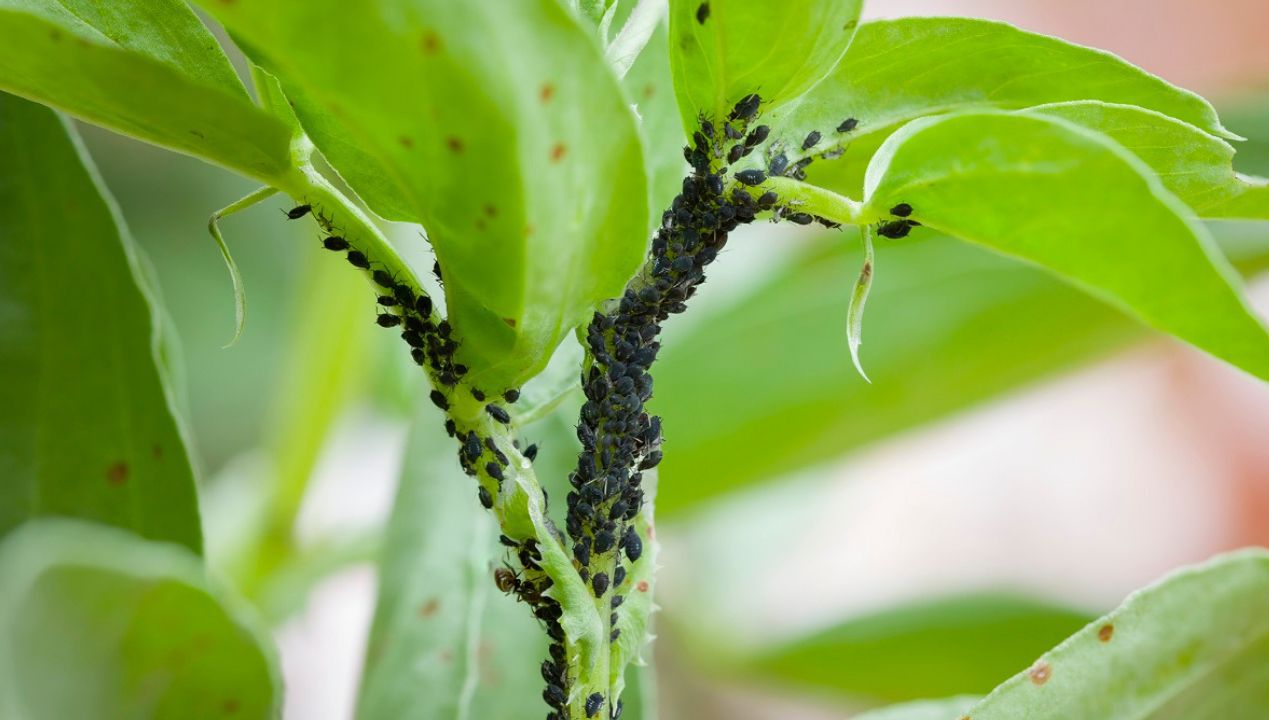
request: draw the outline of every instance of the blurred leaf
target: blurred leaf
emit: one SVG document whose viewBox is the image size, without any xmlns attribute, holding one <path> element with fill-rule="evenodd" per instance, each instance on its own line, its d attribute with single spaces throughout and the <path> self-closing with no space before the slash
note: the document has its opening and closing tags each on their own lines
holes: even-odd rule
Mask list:
<svg viewBox="0 0 1269 720">
<path fill-rule="evenodd" d="M 971 696 L 961 696 L 940 700 L 920 700 L 886 707 L 852 717 L 851 720 L 955 720 L 963 718 L 963 713 L 971 707 L 978 698 Z"/>
<path fill-rule="evenodd" d="M 314 142 L 374 211 L 390 219 L 420 222 L 426 227 L 444 273 L 449 318 L 461 339 L 459 359 L 472 368 L 471 382 L 495 390 L 515 386 L 541 368 L 564 334 L 585 319 L 597 302 L 618 294 L 645 254 L 647 206 L 643 158 L 633 115 L 593 36 L 554 0 L 491 4 L 425 0 L 407 5 L 381 0 L 353 8 L 338 0 L 203 5 L 247 44 L 246 50 L 281 82 Z"/>
<path fill-rule="evenodd" d="M 778 4 L 740 0 L 670 0 L 670 56 L 683 126 L 695 129 L 700 113 L 716 119 L 725 118 L 738 99 L 757 92 L 769 109 L 796 99 L 830 71 L 846 51 L 854 36 L 863 0 L 786 0 Z"/>
<path fill-rule="evenodd" d="M 1043 266 L 1135 315 L 1153 327 L 1172 334 L 1261 378 L 1269 379 L 1269 333 L 1236 289 L 1237 279 L 1203 227 L 1191 219 L 1189 211 L 1154 179 L 1141 161 L 1101 135 L 1061 121 L 1031 116 L 983 112 L 916 120 L 889 137 L 870 164 L 865 185 L 866 212 L 881 217 L 901 202 L 914 206 L 912 218 L 940 231 Z"/>
<path fill-rule="evenodd" d="M 657 502 L 659 515 L 666 518 L 721 495 L 838 456 L 850 450 L 951 413 L 1119 347 L 1142 334 L 1139 324 L 1042 271 L 943 236 L 887 244 L 879 248 L 886 271 L 869 296 L 870 338 L 865 351 L 874 385 L 865 384 L 852 370 L 843 326 L 851 290 L 845 279 L 863 262 L 858 247 L 825 234 L 817 248 L 760 282 L 724 310 L 693 325 L 690 333 L 668 338 L 658 363 L 654 409 L 665 417 L 667 445 Z M 1248 228 L 1250 237 L 1242 238 L 1239 266 L 1247 270 L 1269 266 L 1269 243 L 1252 223 L 1223 226 L 1222 239 L 1234 228 Z M 710 423 L 687 421 L 702 408 L 709 408 Z M 744 357 L 745 362 L 720 362 L 727 357 Z M 762 452 L 737 451 L 761 446 Z"/>
<path fill-rule="evenodd" d="M 1022 597 L 1003 594 L 981 594 L 919 602 L 844 621 L 838 625 L 768 651 L 742 664 L 744 671 L 798 685 L 817 687 L 849 695 L 891 702 L 966 693 L 985 694 L 1013 672 L 1093 619 L 1091 614 Z"/>
<path fill-rule="evenodd" d="M 1037 106 L 1023 112 L 1059 118 L 1104 133 L 1133 153 L 1151 168 L 1165 187 L 1176 195 L 1203 218 L 1222 218 L 1269 219 L 1269 180 L 1248 177 L 1235 172 L 1233 168 L 1234 149 L 1226 142 L 1183 122 L 1143 108 L 1089 101 Z"/>
<path fill-rule="evenodd" d="M 1121 607 L 1083 629 L 1005 683 L 967 713 L 976 720 L 1097 718 L 1101 720 L 1162 720 L 1166 718 L 1220 718 L 1224 720 L 1258 720 L 1269 706 L 1269 552 L 1260 548 L 1227 555 L 1181 571 L 1129 597 Z"/>
<path fill-rule="evenodd" d="M 214 38 L 184 3 L 177 0 L 128 0 L 106 3 L 83 0 L 0 0 L 0 89 L 65 110 L 79 118 L 164 147 L 198 157 L 265 181 L 282 175 L 290 166 L 288 129 L 252 103 Z"/>
<path fill-rule="evenodd" d="M 242 615 L 237 604 L 225 598 L 206 578 L 199 558 L 181 546 L 144 541 L 123 531 L 77 520 L 47 519 L 29 522 L 0 544 L 0 671 L 0 717 L 15 720 L 174 718 L 190 719 L 279 717 L 281 682 L 268 637 Z"/>
<path fill-rule="evenodd" d="M 844 147 L 845 155 L 838 161 L 812 164 L 808 171 L 815 183 L 858 198 L 866 163 L 883 139 L 905 122 L 922 116 L 972 108 L 1016 109 L 1041 104 L 1092 99 L 1147 108 L 1178 119 L 1222 138 L 1233 139 L 1209 103 L 1191 92 L 1177 88 L 1111 54 L 992 21 L 960 18 L 908 18 L 862 23 L 850 49 L 834 71 L 801 100 L 769 119 L 779 137 L 790 139 L 788 156 L 791 163 L 806 154 L 799 150 L 801 139 L 813 129 L 823 132 L 826 140 L 815 148 L 816 154 Z M 848 133 L 835 132 L 840 123 L 853 116 L 859 127 Z"/>
<path fill-rule="evenodd" d="M 664 23 L 657 28 L 645 49 L 624 79 L 624 88 L 635 101 L 647 150 L 645 155 L 651 189 L 651 207 L 653 211 L 649 217 L 649 235 L 661 221 L 660 212 L 669 207 L 672 200 L 681 190 L 682 180 L 688 170 L 681 151 L 685 138 L 674 95 L 669 60 L 668 31 Z"/>
<path fill-rule="evenodd" d="M 527 608 L 497 591 L 491 573 L 505 551 L 495 540 L 499 530 L 477 501 L 474 484 L 463 474 L 441 426 L 444 418 L 430 405 L 422 408 L 414 426 L 388 528 L 380 569 L 380 593 L 370 637 L 357 714 L 361 720 L 448 720 L 454 718 L 511 718 L 545 713 L 539 666 L 547 656 L 546 639 Z"/>
<path fill-rule="evenodd" d="M 133 245 L 76 137 L 52 110 L 0 93 L 0 238 L 0 370 L 7 379 L 0 391 L 0 535 L 32 516 L 67 515 L 88 518 L 129 529 L 147 538 L 174 541 L 200 553 L 202 540 L 194 477 L 157 356 L 160 346 L 157 316 Z"/>
<path fill-rule="evenodd" d="M 621 700 L 623 705 L 622 720 L 657 720 L 658 715 L 657 708 L 656 673 L 650 658 L 646 664 L 634 665 L 626 669 L 626 685 Z"/>
</svg>

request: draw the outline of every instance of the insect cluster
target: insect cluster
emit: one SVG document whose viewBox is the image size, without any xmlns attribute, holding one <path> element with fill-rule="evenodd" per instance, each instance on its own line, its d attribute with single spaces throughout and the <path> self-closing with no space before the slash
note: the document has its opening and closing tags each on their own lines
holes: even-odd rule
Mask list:
<svg viewBox="0 0 1269 720">
<path fill-rule="evenodd" d="M 737 102 L 725 119 L 702 117 L 683 155 L 692 168 L 663 218 L 642 270 L 627 286 L 622 296 L 595 313 L 585 332 L 591 359 L 581 378 L 585 398 L 576 432 L 582 448 L 570 480 L 565 523 L 575 570 L 609 617 L 609 640 L 617 643 L 630 565 L 643 557 L 644 541 L 635 522 L 644 504 L 643 473 L 656 467 L 662 459 L 661 419 L 644 410 L 654 388 L 650 369 L 657 356 L 662 322 L 685 309 L 733 230 L 769 211 L 774 220 L 838 227 L 836 223 L 799 210 L 796 203 L 782 203 L 776 191 L 761 187 L 774 175 L 803 180 L 811 155 L 790 163 L 782 142 L 769 142 L 770 127 L 756 123 L 762 100 L 752 93 Z M 379 287 L 377 323 L 384 328 L 399 328 L 414 361 L 434 377 L 431 400 L 449 415 L 445 430 L 458 441 L 460 463 L 466 473 L 478 479 L 478 500 L 492 510 L 515 457 L 534 461 L 538 447 L 524 448 L 494 428 L 512 423 L 506 406 L 518 400 L 519 392 L 511 388 L 492 400 L 485 391 L 463 380 L 469 370 L 454 360 L 458 345 L 449 323 L 437 315 L 431 298 L 408 282 L 402 282 L 339 234 L 320 213 L 313 212 L 326 233 L 322 247 L 344 254 L 349 263 L 366 272 Z M 499 538 L 520 564 L 494 570 L 496 587 L 528 605 L 550 637 L 549 656 L 542 664 L 543 699 L 551 709 L 546 720 L 566 720 L 573 697 L 561 604 L 547 593 L 554 583 L 541 567 L 542 555 L 535 538 L 518 539 L 503 535 Z M 891 209 L 894 219 L 881 224 L 877 232 L 886 237 L 902 237 L 917 223 L 909 218 L 913 209 L 905 204 Z M 612 720 L 621 716 L 622 704 L 595 691 L 582 700 L 586 717 L 595 717 L 605 709 Z M 766 169 L 748 168 L 731 173 L 732 166 L 764 147 Z M 824 136 L 816 130 L 799 143 L 802 154 L 815 148 Z M 304 216 L 313 209 L 303 204 L 286 213 L 293 220 Z M 858 124 L 852 117 L 835 128 L 840 133 L 852 132 Z M 460 384 L 466 387 L 477 406 L 457 395 Z M 439 264 L 433 270 L 442 281 Z"/>
</svg>

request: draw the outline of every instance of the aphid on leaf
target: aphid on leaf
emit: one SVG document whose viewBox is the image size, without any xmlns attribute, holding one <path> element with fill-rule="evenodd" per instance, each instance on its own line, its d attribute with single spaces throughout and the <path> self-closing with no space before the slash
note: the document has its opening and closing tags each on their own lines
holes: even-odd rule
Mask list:
<svg viewBox="0 0 1269 720">
<path fill-rule="evenodd" d="M 538 444 L 530 444 L 523 452 L 523 456 L 531 462 L 535 461 L 538 453 Z"/>
<path fill-rule="evenodd" d="M 607 573 L 599 572 L 594 575 L 591 582 L 594 594 L 597 598 L 602 596 L 606 593 L 609 586 L 609 579 Z"/>
<path fill-rule="evenodd" d="M 312 210 L 311 205 L 307 204 L 302 204 L 284 212 L 290 220 L 300 219 L 306 215 Z"/>
<path fill-rule="evenodd" d="M 600 693 L 596 692 L 589 696 L 585 702 L 585 710 L 587 718 L 595 716 L 602 708 L 604 703 L 604 696 Z"/>
<path fill-rule="evenodd" d="M 767 191 L 758 198 L 756 202 L 759 208 L 765 210 L 769 209 L 774 206 L 778 199 L 778 194 L 774 191 Z"/>
<path fill-rule="evenodd" d="M 636 562 L 641 556 L 643 548 L 642 541 L 637 531 L 633 526 L 629 526 L 624 534 L 622 543 L 627 556 L 632 562 Z"/>
<path fill-rule="evenodd" d="M 340 251 L 347 250 L 350 246 L 347 240 L 340 236 L 333 236 L 333 235 L 323 239 L 323 247 L 328 250 L 335 251 Z"/>
<path fill-rule="evenodd" d="M 420 295 L 415 302 L 415 308 L 418 313 L 424 317 L 430 316 L 433 307 L 431 298 L 425 295 Z"/>
<path fill-rule="evenodd" d="M 735 174 L 735 179 L 745 185 L 752 186 L 758 185 L 766 181 L 767 177 L 763 171 L 758 169 L 746 169 Z"/>
<path fill-rule="evenodd" d="M 910 232 L 912 225 L 909 221 L 903 220 L 882 223 L 877 229 L 877 235 L 891 239 L 899 239 L 907 236 Z"/>
<path fill-rule="evenodd" d="M 514 388 L 505 391 L 502 396 L 507 403 L 515 403 L 519 399 L 520 395 L 519 390 Z"/>
<path fill-rule="evenodd" d="M 704 24 L 710 15 L 710 7 L 708 2 L 702 2 L 697 9 L 695 15 L 698 24 Z"/>
<path fill-rule="evenodd" d="M 501 482 L 504 478 L 501 466 L 497 462 L 491 461 L 485 465 L 486 473 L 491 477 Z"/>
<path fill-rule="evenodd" d="M 372 274 L 373 280 L 382 287 L 390 289 L 394 288 L 396 284 L 395 280 L 390 273 L 384 270 L 375 270 Z"/>
<path fill-rule="evenodd" d="M 397 305 L 397 300 L 393 297 L 384 295 L 377 297 L 376 302 L 380 305 L 386 307 L 393 307 Z"/>
<path fill-rule="evenodd" d="M 485 396 L 484 392 L 474 387 L 471 389 L 471 393 L 474 399 L 478 401 L 484 401 L 486 396 Z"/>
<path fill-rule="evenodd" d="M 449 402 L 444 394 L 437 390 L 432 390 L 429 396 L 431 400 L 436 406 L 442 410 L 449 410 Z"/>
<path fill-rule="evenodd" d="M 738 144 L 731 147 L 727 155 L 727 161 L 729 164 L 733 164 L 739 161 L 744 155 L 744 151 L 745 149 L 743 145 Z"/>
<path fill-rule="evenodd" d="M 363 269 L 370 269 L 370 264 L 365 254 L 357 250 L 353 250 L 348 252 L 346 257 L 349 263 L 358 268 Z"/>
<path fill-rule="evenodd" d="M 788 167 L 788 158 L 784 153 L 780 153 L 770 159 L 768 167 L 769 173 L 774 176 L 782 175 Z"/>
<path fill-rule="evenodd" d="M 481 504 L 485 509 L 493 509 L 493 499 L 489 492 L 484 486 L 480 486 L 478 490 L 478 497 Z"/>
<path fill-rule="evenodd" d="M 392 314 L 379 314 L 376 321 L 381 327 L 388 328 L 394 327 L 400 325 L 402 321 L 400 316 Z"/>
<path fill-rule="evenodd" d="M 819 131 L 811 131 L 806 137 L 803 142 L 802 147 L 803 150 L 808 150 L 818 144 L 822 136 Z"/>
<path fill-rule="evenodd" d="M 912 214 L 913 210 L 912 206 L 907 203 L 901 203 L 889 209 L 891 214 L 897 217 L 906 218 Z"/>
<path fill-rule="evenodd" d="M 751 131 L 745 140 L 745 144 L 748 148 L 752 148 L 764 142 L 768 137 L 770 130 L 769 126 L 765 125 L 759 125 Z"/>
<path fill-rule="evenodd" d="M 731 112 L 730 119 L 734 120 L 738 120 L 746 122 L 752 119 L 757 113 L 762 100 L 756 93 L 747 95 L 740 99 L 736 104 Z"/>
<path fill-rule="evenodd" d="M 848 118 L 838 125 L 836 129 L 839 133 L 851 132 L 857 128 L 859 121 L 854 118 Z"/>
</svg>

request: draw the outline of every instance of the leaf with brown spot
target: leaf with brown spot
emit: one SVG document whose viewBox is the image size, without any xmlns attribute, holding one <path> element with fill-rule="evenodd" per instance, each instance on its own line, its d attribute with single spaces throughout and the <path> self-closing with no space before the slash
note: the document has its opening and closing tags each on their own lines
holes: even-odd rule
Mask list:
<svg viewBox="0 0 1269 720">
<path fill-rule="evenodd" d="M 8 471 L 0 484 L 0 537 L 30 518 L 52 515 L 81 517 L 201 551 L 202 537 L 193 472 L 164 386 L 166 379 L 155 352 L 160 343 L 148 286 L 133 245 L 117 222 L 114 207 L 73 137 L 73 130 L 51 110 L 7 94 L 0 94 L 0 207 L 5 236 L 22 242 L 0 242 L 0 306 L 11 309 L 0 323 L 0 375 L 24 380 L 0 383 L 0 454 Z M 49 287 L 67 287 L 98 301 L 81 303 L 69 314 L 60 295 L 47 292 Z M 160 462 L 163 447 L 169 448 L 168 457 Z"/>
<path fill-rule="evenodd" d="M 1005 682 L 970 711 L 975 720 L 1069 720 L 1076 717 L 1103 720 L 1161 720 L 1179 718 L 1219 718 L 1223 720 L 1259 720 L 1269 703 L 1269 550 L 1251 549 L 1217 557 L 1206 563 L 1181 570 L 1130 596 L 1118 609 L 1086 627 L 1040 658 L 1032 667 Z M 1106 627 L 1132 627 L 1108 645 L 1103 638 Z"/>
</svg>

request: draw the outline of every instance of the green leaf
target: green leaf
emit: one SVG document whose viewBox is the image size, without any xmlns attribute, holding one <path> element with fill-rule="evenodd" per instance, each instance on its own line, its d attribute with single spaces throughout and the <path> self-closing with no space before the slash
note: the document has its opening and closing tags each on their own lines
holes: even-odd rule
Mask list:
<svg viewBox="0 0 1269 720">
<path fill-rule="evenodd" d="M 651 207 L 659 212 L 669 207 L 675 195 L 681 192 L 683 176 L 689 171 L 681 152 L 685 137 L 673 91 L 673 83 L 670 72 L 667 27 L 663 24 L 654 32 L 645 49 L 622 81 L 629 96 L 634 99 L 647 152 L 645 156 L 648 166 L 648 178 L 651 189 Z M 649 216 L 649 236 L 661 221 L 659 214 L 654 212 Z"/>
<path fill-rule="evenodd" d="M 857 27 L 863 0 L 787 0 L 777 4 L 740 0 L 670 0 L 670 54 L 680 111 L 685 127 L 695 128 L 700 113 L 715 118 L 724 118 L 738 100 L 754 92 L 759 94 L 769 110 L 797 98 L 828 73 L 848 49 Z"/>
<path fill-rule="evenodd" d="M 959 696 L 942 700 L 920 700 L 886 707 L 852 717 L 852 720 L 951 720 L 962 717 L 963 713 L 972 706 L 978 698 L 971 696 Z"/>
<path fill-rule="evenodd" d="M 718 496 L 836 457 L 866 444 L 947 415 L 1118 348 L 1142 335 L 1139 324 L 1043 271 L 941 236 L 886 243 L 879 248 L 885 279 L 874 284 L 868 302 L 869 339 L 864 352 L 874 384 L 865 384 L 852 370 L 843 326 L 851 294 L 848 278 L 864 261 L 857 245 L 823 233 L 814 246 L 762 281 L 753 281 L 737 299 L 685 331 L 670 323 L 658 363 L 654 410 L 665 417 L 668 450 L 659 469 L 663 478 L 657 500 L 659 515 L 670 518 Z M 1224 224 L 1221 239 L 1240 227 L 1248 231 L 1239 267 L 1248 271 L 1269 266 L 1269 244 L 1253 223 Z M 702 407 L 710 408 L 710 423 L 687 421 Z M 746 447 L 763 447 L 762 453 L 737 452 Z M 721 362 L 728 357 L 745 357 L 744 363 Z M 796 358 L 796 373 L 787 370 Z"/>
<path fill-rule="evenodd" d="M 1142 108 L 1091 101 L 1076 102 L 1037 106 L 1021 112 L 1059 118 L 1104 133 L 1145 162 L 1168 190 L 1175 194 L 1199 215 L 1206 218 L 1269 219 L 1269 180 L 1251 177 L 1235 172 L 1233 167 L 1234 149 L 1226 142 L 1182 121 Z"/>
<path fill-rule="evenodd" d="M 1223 127 L 1213 107 L 1199 96 L 1176 87 L 1108 53 L 1025 31 L 1000 22 L 958 18 L 907 18 L 862 24 L 850 49 L 832 73 L 800 100 L 769 119 L 778 137 L 785 138 L 791 163 L 801 158 L 800 141 L 811 129 L 823 132 L 826 140 L 815 148 L 816 154 L 844 148 L 845 156 L 831 163 L 814 162 L 807 171 L 816 183 L 857 197 L 865 166 L 881 141 L 903 123 L 923 116 L 973 108 L 1017 109 L 1042 104 L 1092 99 L 1142 107 L 1182 120 L 1220 138 L 1238 138 Z M 859 127 L 847 134 L 835 131 L 845 118 L 857 118 Z"/>
<path fill-rule="evenodd" d="M 496 389 L 514 386 L 541 368 L 564 334 L 587 317 L 597 302 L 618 294 L 643 257 L 646 248 L 647 194 L 642 152 L 633 114 L 592 33 L 554 0 L 491 4 L 425 0 L 407 5 L 381 0 L 353 8 L 338 0 L 204 5 L 245 43 L 249 54 L 279 79 L 312 140 L 374 211 L 389 219 L 422 222 L 443 269 L 450 320 L 460 340 L 459 360 L 472 368 L 471 382 Z"/>
<path fill-rule="evenodd" d="M 1036 656 L 1091 621 L 1092 614 L 1028 598 L 1004 594 L 981 594 L 930 600 L 884 610 L 849 620 L 768 651 L 742 665 L 744 673 L 860 697 L 889 702 L 961 694 L 984 694 Z"/>
<path fill-rule="evenodd" d="M 289 135 L 286 126 L 253 105 L 215 40 L 183 2 L 172 0 L 131 0 L 109 3 L 80 0 L 3 0 L 0 4 L 0 89 L 58 108 L 87 121 L 171 149 L 198 157 L 265 181 L 281 176 L 290 168 Z"/>
<path fill-rule="evenodd" d="M 29 522 L 0 543 L 0 663 L 0 716 L 8 720 L 175 718 L 202 719 L 279 717 L 282 682 L 267 635 L 243 614 L 241 607 L 207 580 L 199 558 L 180 546 L 146 541 L 119 530 L 77 520 L 48 519 Z"/>
<path fill-rule="evenodd" d="M 546 637 L 532 618 L 529 608 L 498 592 L 491 572 L 500 563 L 506 550 L 496 543 L 497 526 L 476 500 L 474 485 L 461 471 L 451 450 L 451 442 L 441 430 L 442 415 L 429 406 L 423 409 L 415 423 L 387 533 L 380 569 L 380 592 L 368 648 L 357 715 L 361 720 L 437 720 L 520 717 L 546 708 L 540 697 L 543 686 L 538 667 L 547 656 Z"/>
<path fill-rule="evenodd" d="M 54 112 L 10 95 L 0 94 L 0 238 L 0 373 L 9 379 L 0 389 L 0 535 L 29 518 L 50 515 L 79 516 L 129 529 L 147 538 L 177 542 L 199 553 L 201 533 L 193 473 L 160 365 L 157 314 L 130 238 L 77 138 Z"/>
<path fill-rule="evenodd" d="M 1162 720 L 1166 718 L 1220 718 L 1224 720 L 1251 720 L 1262 718 L 1269 703 L 1269 551 L 1255 549 L 1219 557 L 1205 564 L 1180 571 L 1129 597 L 1118 609 L 1086 627 L 1009 680 L 967 713 L 975 720 L 1097 718 L 1107 720 Z"/>
<path fill-rule="evenodd" d="M 1191 218 L 1189 210 L 1161 186 L 1142 162 L 1104 136 L 1060 120 L 1015 114 L 980 112 L 917 120 L 889 137 L 870 165 L 865 182 L 866 215 L 881 218 L 900 202 L 914 206 L 913 218 L 931 227 L 1047 268 L 1131 313 L 1157 329 L 1168 332 L 1261 378 L 1269 379 L 1269 334 L 1235 287 L 1237 279 L 1203 227 Z"/>
</svg>

